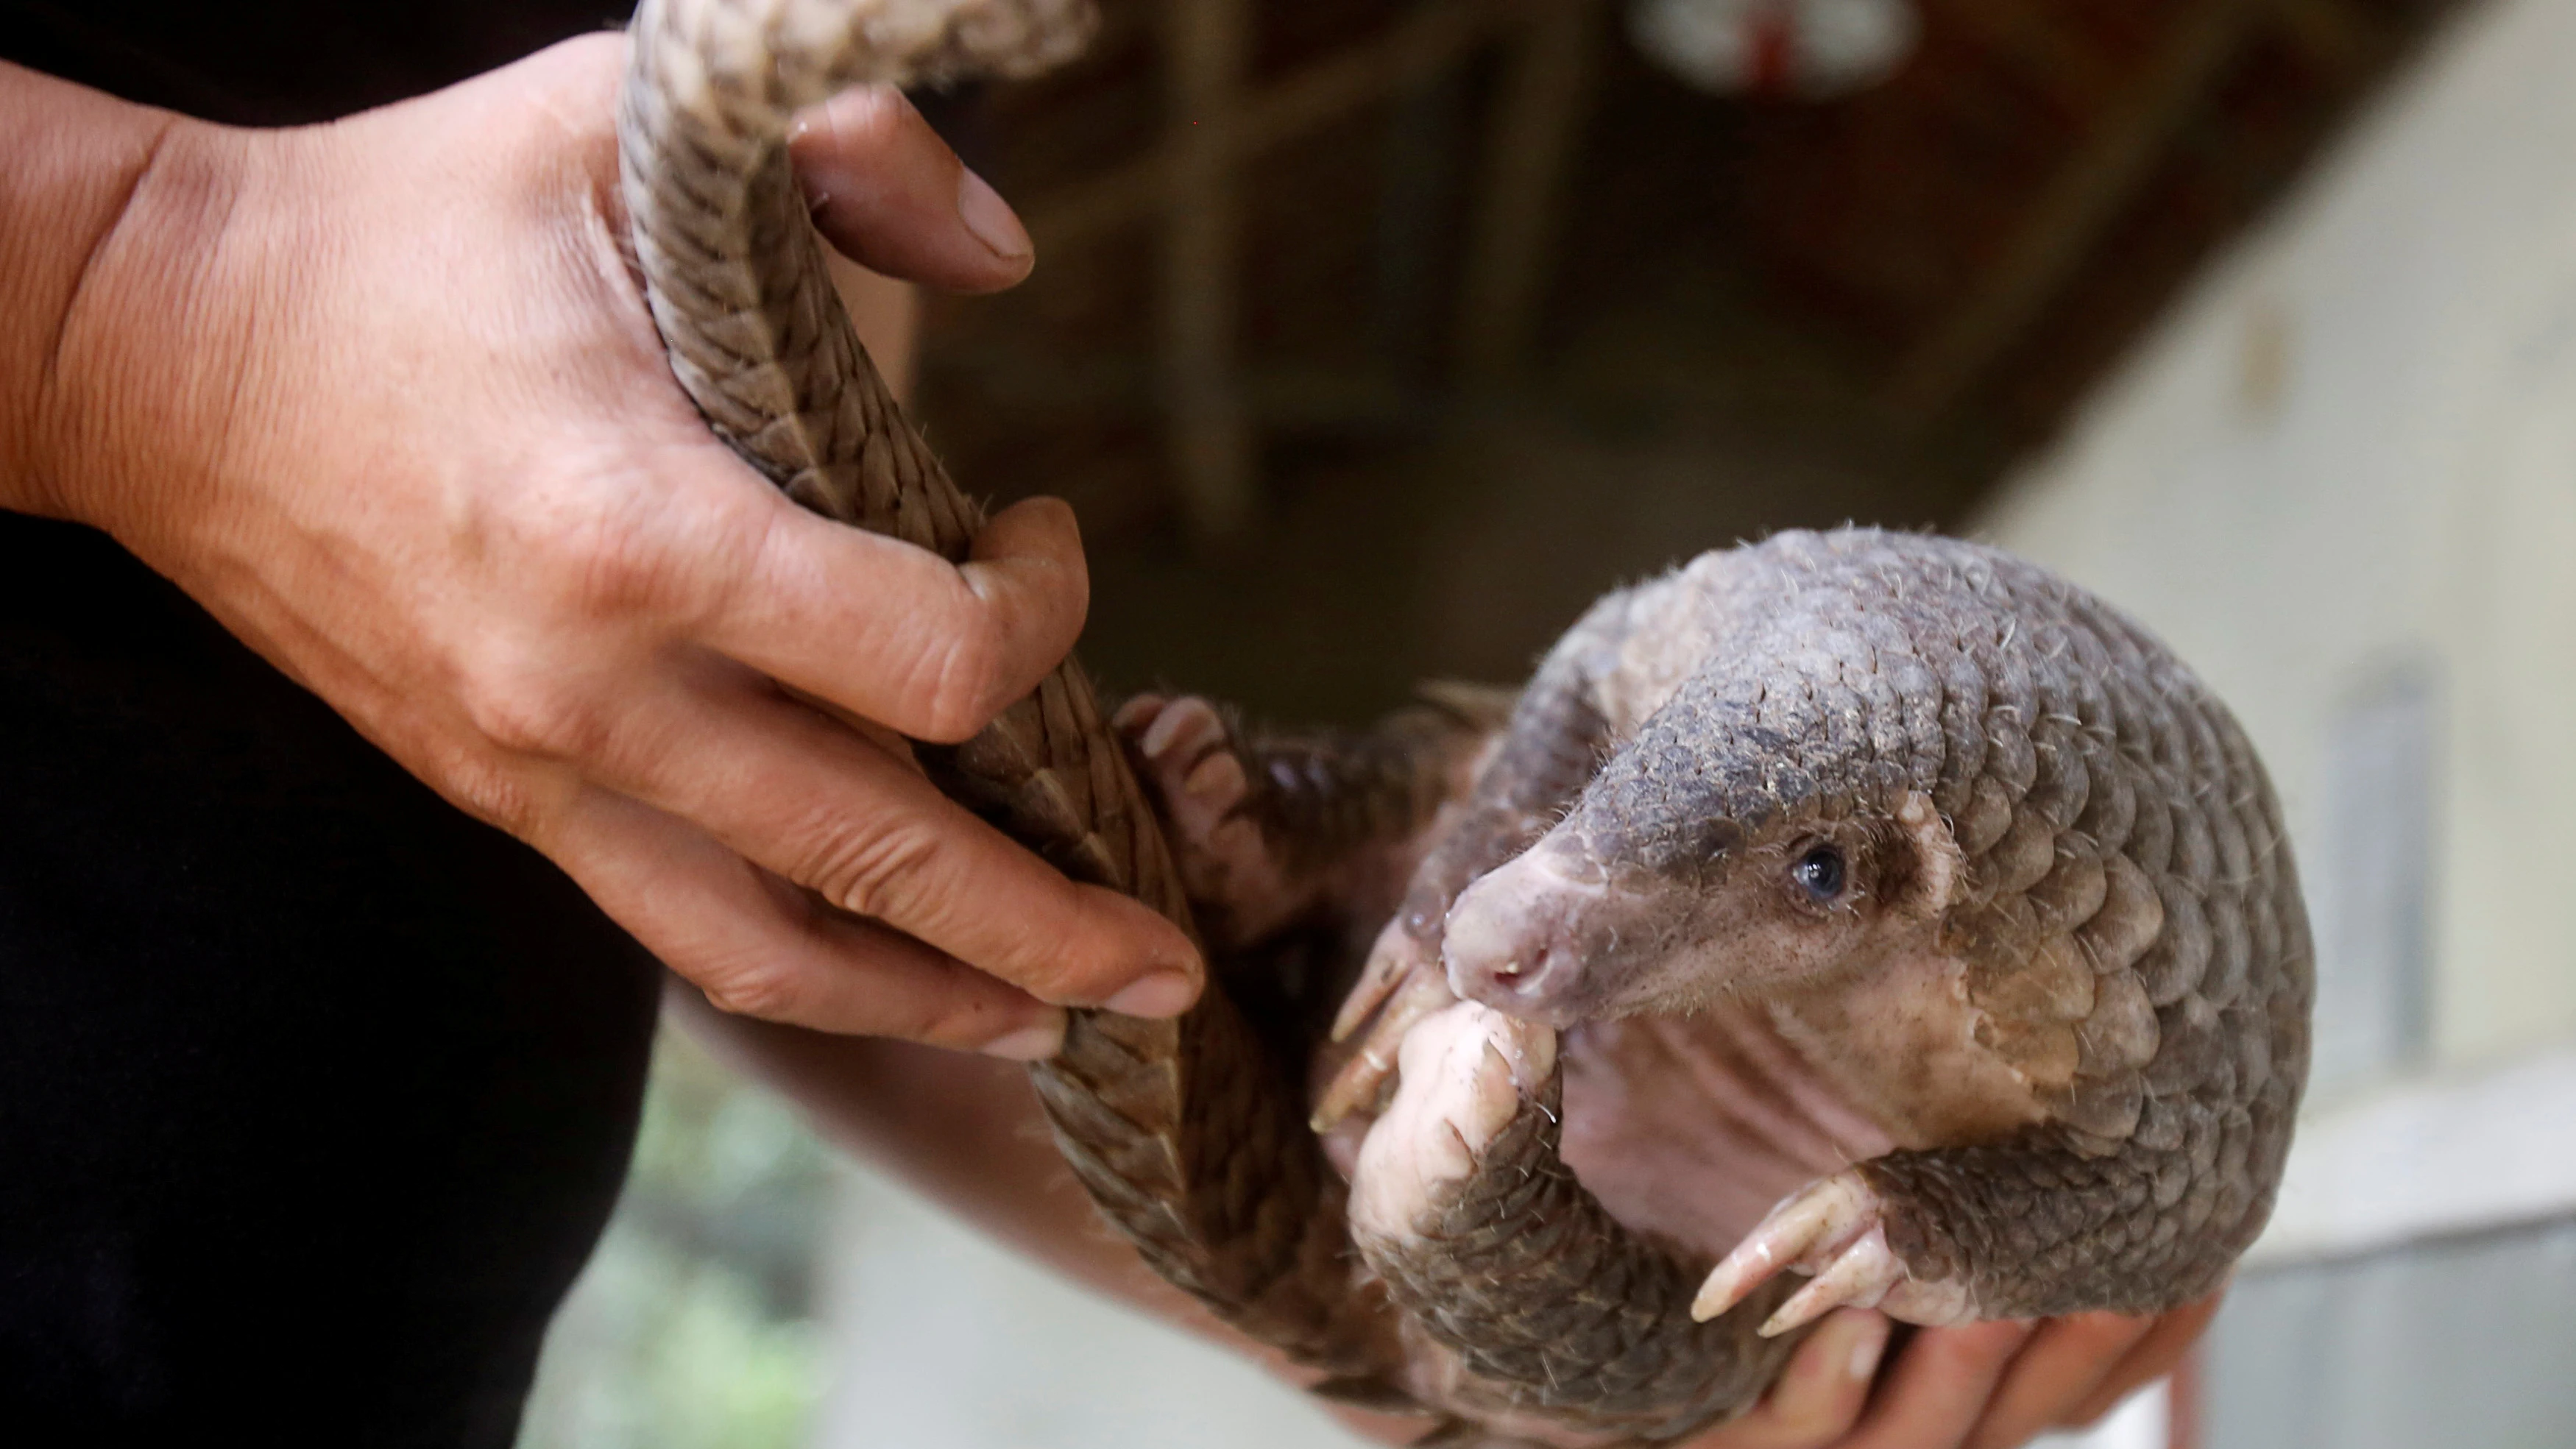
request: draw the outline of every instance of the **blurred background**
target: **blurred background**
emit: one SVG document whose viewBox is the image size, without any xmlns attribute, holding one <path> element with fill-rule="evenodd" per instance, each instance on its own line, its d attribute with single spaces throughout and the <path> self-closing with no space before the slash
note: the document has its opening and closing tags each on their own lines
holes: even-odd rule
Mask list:
<svg viewBox="0 0 2576 1449">
<path fill-rule="evenodd" d="M 1042 262 L 1015 294 L 929 304 L 921 412 L 969 489 L 1071 497 L 1090 544 L 1096 600 L 1084 657 L 1115 691 L 1177 684 L 1282 722 L 1365 721 L 1429 676 L 1510 681 L 1600 591 L 1742 537 L 1848 520 L 1972 533 L 2058 567 L 2146 619 L 2231 700 L 2277 775 L 2310 891 L 2323 975 L 2312 1103 L 2279 1213 L 2197 1361 L 2095 1435 L 2105 1448 L 2576 1444 L 2576 506 L 2576 3 L 2550 0 L 1116 0 L 1091 56 L 1060 76 L 926 101 L 959 149 L 1023 208 Z M 523 1441 L 532 1449 L 632 1446 L 1323 1446 L 1342 1442 L 1317 1412 L 1244 1367 L 1048 1280 L 813 1141 L 787 1110 L 666 1039 L 633 1181 L 611 1235 L 555 1331 Z"/>
</svg>

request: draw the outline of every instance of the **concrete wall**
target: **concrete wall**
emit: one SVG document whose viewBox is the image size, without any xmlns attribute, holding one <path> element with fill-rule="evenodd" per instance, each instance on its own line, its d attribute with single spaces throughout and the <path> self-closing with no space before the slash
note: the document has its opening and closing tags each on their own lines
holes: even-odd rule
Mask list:
<svg viewBox="0 0 2576 1449">
<path fill-rule="evenodd" d="M 2088 582 L 2160 630 L 2236 707 L 2276 773 L 2318 911 L 2329 1018 L 2366 957 L 2386 954 L 2366 887 L 2405 889 L 2357 838 L 2403 821 L 2380 789 L 2414 733 L 2428 756 L 2429 1055 L 2437 1066 L 2488 1061 L 2576 1035 L 2576 631 L 2576 6 L 2561 0 L 2495 0 L 2464 15 L 2284 211 L 2215 272 L 2084 412 L 2061 446 L 2009 488 L 1981 531 Z M 2421 697 L 2424 725 L 2389 724 L 2392 696 Z"/>
</svg>

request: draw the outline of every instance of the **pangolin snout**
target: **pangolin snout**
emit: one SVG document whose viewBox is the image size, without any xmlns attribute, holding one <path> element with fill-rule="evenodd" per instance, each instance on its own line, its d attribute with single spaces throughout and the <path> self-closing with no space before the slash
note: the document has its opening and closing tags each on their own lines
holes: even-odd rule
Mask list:
<svg viewBox="0 0 2576 1449">
<path fill-rule="evenodd" d="M 1546 842 L 1474 882 L 1460 895 L 1447 918 L 1442 951 L 1451 992 L 1522 1019 L 1563 1027 L 1581 1019 L 1587 995 L 1587 962 L 1616 940 L 1602 922 L 1610 889 L 1595 870 L 1568 869 Z"/>
</svg>

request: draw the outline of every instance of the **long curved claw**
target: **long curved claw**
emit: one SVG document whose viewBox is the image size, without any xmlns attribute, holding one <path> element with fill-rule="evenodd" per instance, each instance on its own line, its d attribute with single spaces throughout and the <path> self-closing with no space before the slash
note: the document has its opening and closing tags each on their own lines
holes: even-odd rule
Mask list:
<svg viewBox="0 0 2576 1449">
<path fill-rule="evenodd" d="M 1813 1275 L 1814 1279 L 1779 1307 L 1758 1330 L 1765 1338 L 1788 1332 L 1840 1306 L 1873 1307 L 1903 1321 L 1929 1326 L 1966 1322 L 1980 1316 L 1965 1282 L 1917 1278 L 1886 1240 L 1885 1202 L 1856 1170 L 1847 1170 L 1811 1183 L 1778 1205 L 1709 1275 L 1692 1305 L 1693 1318 L 1704 1322 L 1730 1309 L 1783 1269 Z"/>
<path fill-rule="evenodd" d="M 1772 1337 L 1793 1330 L 1840 1306 L 1877 1308 L 1908 1277 L 1905 1265 L 1886 1244 L 1883 1228 L 1875 1226 L 1842 1249 L 1825 1269 L 1777 1309 L 1758 1329 L 1762 1337 Z"/>
<path fill-rule="evenodd" d="M 1152 725 L 1169 701 L 1166 695 L 1147 693 L 1130 697 L 1116 709 L 1110 719 L 1111 728 L 1122 737 L 1134 741 Z"/>
<path fill-rule="evenodd" d="M 1133 740 L 1137 749 L 1175 782 L 1186 777 L 1213 752 L 1223 749 L 1229 741 L 1229 731 L 1222 716 L 1205 700 L 1191 695 L 1168 699 L 1144 695 L 1124 706 L 1111 721 Z"/>
<path fill-rule="evenodd" d="M 1862 1235 L 1880 1225 L 1880 1201 L 1875 1191 L 1855 1172 L 1847 1171 L 1813 1182 L 1776 1206 L 1709 1275 L 1692 1305 L 1693 1318 L 1704 1322 L 1730 1309 L 1782 1269 L 1794 1267 L 1816 1272 Z"/>
<path fill-rule="evenodd" d="M 1140 777 L 1158 803 L 1172 857 L 1206 940 L 1213 949 L 1226 950 L 1260 941 L 1294 918 L 1312 899 L 1315 882 L 1288 868 L 1247 806 L 1253 799 L 1252 785 L 1226 716 L 1204 698 L 1145 695 L 1132 700 L 1112 717 Z"/>
<path fill-rule="evenodd" d="M 1385 1006 L 1358 1047 L 1323 1089 L 1311 1119 L 1313 1130 L 1324 1134 L 1356 1110 L 1373 1107 L 1397 1069 L 1399 1051 L 1412 1027 L 1433 1014 L 1457 1003 L 1443 976 L 1435 972 L 1418 972 L 1406 978 L 1402 987 Z"/>
<path fill-rule="evenodd" d="M 1438 970 L 1438 963 L 1429 945 L 1415 936 L 1400 916 L 1384 927 L 1373 945 L 1360 979 L 1343 1002 L 1331 1029 L 1330 1040 L 1336 1044 L 1347 1040 L 1405 981 L 1425 970 Z"/>
</svg>

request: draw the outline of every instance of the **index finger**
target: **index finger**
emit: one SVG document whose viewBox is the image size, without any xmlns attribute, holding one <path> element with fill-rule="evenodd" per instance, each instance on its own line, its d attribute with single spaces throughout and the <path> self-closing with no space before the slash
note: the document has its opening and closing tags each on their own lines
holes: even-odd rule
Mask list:
<svg viewBox="0 0 2576 1449">
<path fill-rule="evenodd" d="M 956 566 L 924 549 L 808 513 L 781 498 L 753 563 L 699 626 L 697 641 L 821 701 L 915 738 L 950 743 L 970 738 L 1006 706 L 1027 694 L 1069 653 L 1087 612 L 1087 571 L 1071 509 L 1056 499 L 1030 499 L 996 516 L 976 538 L 969 562 Z"/>
</svg>

